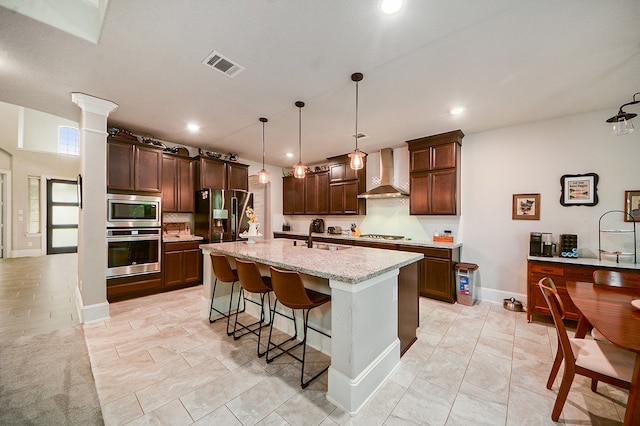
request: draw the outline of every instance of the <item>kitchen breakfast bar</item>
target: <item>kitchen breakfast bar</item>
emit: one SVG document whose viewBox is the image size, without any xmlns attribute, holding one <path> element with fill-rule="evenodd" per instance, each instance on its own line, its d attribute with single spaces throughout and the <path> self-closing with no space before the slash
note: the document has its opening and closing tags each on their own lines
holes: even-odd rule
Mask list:
<svg viewBox="0 0 640 426">
<path fill-rule="evenodd" d="M 398 282 L 404 270 L 412 270 L 423 254 L 361 247 L 322 245 L 312 248 L 283 239 L 268 240 L 256 239 L 255 243 L 235 242 L 200 245 L 203 255 L 203 314 L 208 317 L 211 301 L 212 287 L 214 278 L 209 253 L 225 254 L 233 267 L 235 257 L 256 262 L 264 275 L 269 275 L 269 266 L 301 272 L 306 287 L 331 295 L 331 302 L 311 314 L 308 321 L 315 327 L 327 331 L 331 338 L 311 332 L 308 339 L 308 344 L 330 356 L 332 361 L 328 371 L 328 400 L 351 414 L 356 413 L 390 375 L 400 362 L 401 345 L 398 336 Z M 224 311 L 228 310 L 229 294 L 219 297 L 217 289 L 214 304 Z M 292 329 L 282 326 L 276 320 L 273 325 L 292 335 Z M 251 312 L 249 303 L 246 310 L 257 317 L 259 311 Z M 416 290 L 415 301 L 417 307 L 418 294 Z"/>
</svg>

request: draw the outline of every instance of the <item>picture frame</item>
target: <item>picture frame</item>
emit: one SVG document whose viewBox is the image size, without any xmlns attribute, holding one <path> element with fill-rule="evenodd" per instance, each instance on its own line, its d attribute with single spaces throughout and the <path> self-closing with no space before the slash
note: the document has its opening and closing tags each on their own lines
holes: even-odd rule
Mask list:
<svg viewBox="0 0 640 426">
<path fill-rule="evenodd" d="M 625 206 L 624 210 L 627 214 L 624 215 L 624 222 L 640 222 L 640 190 L 626 190 L 625 193 Z"/>
<path fill-rule="evenodd" d="M 513 194 L 512 205 L 512 220 L 540 220 L 540 193 L 535 194 Z"/>
<path fill-rule="evenodd" d="M 566 174 L 562 176 L 560 180 L 561 188 L 560 204 L 564 206 L 594 206 L 598 204 L 597 186 L 599 177 L 596 173 L 588 173 L 586 174 L 580 174 L 572 175 Z"/>
</svg>

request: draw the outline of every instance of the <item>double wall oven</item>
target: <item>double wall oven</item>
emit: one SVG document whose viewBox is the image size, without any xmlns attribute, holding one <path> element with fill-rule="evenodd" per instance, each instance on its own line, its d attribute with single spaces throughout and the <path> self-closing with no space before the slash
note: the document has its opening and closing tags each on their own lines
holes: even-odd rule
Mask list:
<svg viewBox="0 0 640 426">
<path fill-rule="evenodd" d="M 124 194 L 107 194 L 107 278 L 113 278 L 160 272 L 161 254 L 161 197 Z"/>
</svg>

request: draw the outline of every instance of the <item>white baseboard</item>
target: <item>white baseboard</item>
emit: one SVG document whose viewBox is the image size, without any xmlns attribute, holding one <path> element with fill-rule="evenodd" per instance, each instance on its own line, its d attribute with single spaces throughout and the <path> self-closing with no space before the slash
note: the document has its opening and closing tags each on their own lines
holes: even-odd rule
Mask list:
<svg viewBox="0 0 640 426">
<path fill-rule="evenodd" d="M 24 250 L 13 250 L 9 252 L 9 257 L 11 258 L 26 257 L 39 257 L 43 255 L 41 250 L 39 249 L 28 249 Z"/>
<path fill-rule="evenodd" d="M 79 287 L 76 287 L 76 302 L 79 319 L 80 323 L 86 323 L 100 320 L 109 319 L 109 303 L 105 302 L 97 304 L 92 305 L 84 306 L 81 292 L 80 293 Z"/>
<path fill-rule="evenodd" d="M 479 300 L 497 303 L 503 303 L 504 299 L 508 299 L 512 297 L 520 301 L 525 305 L 527 300 L 526 294 L 510 292 L 488 288 L 480 288 L 477 295 L 477 299 Z"/>
</svg>

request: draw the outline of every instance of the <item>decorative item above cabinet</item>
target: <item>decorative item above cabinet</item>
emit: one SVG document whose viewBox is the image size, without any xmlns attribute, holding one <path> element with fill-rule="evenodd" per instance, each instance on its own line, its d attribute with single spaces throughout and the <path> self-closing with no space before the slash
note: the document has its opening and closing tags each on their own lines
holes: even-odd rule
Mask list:
<svg viewBox="0 0 640 426">
<path fill-rule="evenodd" d="M 461 141 L 465 134 L 460 130 L 454 131 L 407 141 L 410 154 L 410 215 L 460 215 L 460 156 Z"/>
</svg>

